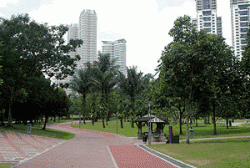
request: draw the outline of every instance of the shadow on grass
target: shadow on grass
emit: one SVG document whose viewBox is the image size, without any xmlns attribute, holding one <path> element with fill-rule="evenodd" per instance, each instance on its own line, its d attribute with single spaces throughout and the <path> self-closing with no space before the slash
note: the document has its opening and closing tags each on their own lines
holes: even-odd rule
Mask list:
<svg viewBox="0 0 250 168">
<path fill-rule="evenodd" d="M 214 143 L 227 143 L 231 142 L 240 143 L 248 143 L 250 142 L 250 138 L 236 138 L 232 139 L 221 139 L 211 140 L 195 141 L 191 141 L 192 144 L 199 144 Z"/>
<path fill-rule="evenodd" d="M 35 125 L 31 127 L 31 135 L 35 135 L 40 136 L 53 138 L 67 140 L 72 138 L 76 135 L 75 134 L 58 130 L 54 130 L 49 128 L 46 128 L 46 130 L 42 130 L 42 124 L 40 125 Z M 0 128 L 0 132 L 15 133 L 21 133 L 26 134 L 27 132 L 27 125 L 13 125 L 13 127 L 12 128 L 8 128 L 2 127 Z"/>
</svg>

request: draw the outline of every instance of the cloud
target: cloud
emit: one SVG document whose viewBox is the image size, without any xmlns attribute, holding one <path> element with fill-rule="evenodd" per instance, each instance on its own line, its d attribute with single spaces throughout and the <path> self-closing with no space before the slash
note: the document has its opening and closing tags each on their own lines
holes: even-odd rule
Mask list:
<svg viewBox="0 0 250 168">
<path fill-rule="evenodd" d="M 18 3 L 19 0 L 1 0 L 0 5 L 0 7 L 8 7 L 6 6 L 10 4 L 14 4 Z"/>
</svg>

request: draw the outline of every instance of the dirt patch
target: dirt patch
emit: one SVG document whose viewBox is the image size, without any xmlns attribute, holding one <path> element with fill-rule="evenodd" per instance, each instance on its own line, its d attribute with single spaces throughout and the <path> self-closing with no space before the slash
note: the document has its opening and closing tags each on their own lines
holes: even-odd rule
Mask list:
<svg viewBox="0 0 250 168">
<path fill-rule="evenodd" d="M 209 163 L 209 160 L 200 160 L 202 161 L 198 160 L 186 160 L 189 162 L 194 163 L 200 165 L 205 165 Z"/>
</svg>

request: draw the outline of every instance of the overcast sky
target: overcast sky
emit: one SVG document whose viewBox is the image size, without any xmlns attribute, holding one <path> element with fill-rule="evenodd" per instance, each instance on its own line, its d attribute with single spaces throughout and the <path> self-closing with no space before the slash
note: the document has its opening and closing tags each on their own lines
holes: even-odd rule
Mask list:
<svg viewBox="0 0 250 168">
<path fill-rule="evenodd" d="M 32 20 L 34 20 L 39 23 L 43 23 L 47 22 L 50 25 L 55 25 L 77 23 L 79 22 L 79 16 L 82 10 L 87 9 L 95 10 L 97 14 L 97 34 L 98 38 L 97 49 L 101 51 L 101 41 L 106 40 L 117 40 L 123 37 L 127 42 L 127 61 L 126 63 L 128 67 L 133 65 L 138 67 L 138 70 L 142 71 L 144 74 L 149 73 L 155 74 L 154 70 L 158 65 L 157 61 L 160 57 L 163 49 L 172 39 L 168 34 L 169 31 L 173 26 L 174 21 L 180 16 L 188 15 L 192 18 L 196 18 L 196 13 L 195 0 L 0 0 L 0 16 L 8 18 L 8 19 L 13 15 L 28 13 Z M 223 36 L 226 40 L 226 43 L 231 46 L 231 25 L 230 4 L 230 0 L 217 0 L 217 15 L 222 16 Z"/>
</svg>

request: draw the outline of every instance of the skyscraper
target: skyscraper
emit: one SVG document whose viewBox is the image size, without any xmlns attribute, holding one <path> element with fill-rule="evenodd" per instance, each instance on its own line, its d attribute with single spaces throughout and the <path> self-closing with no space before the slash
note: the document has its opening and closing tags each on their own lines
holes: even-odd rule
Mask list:
<svg viewBox="0 0 250 168">
<path fill-rule="evenodd" d="M 235 55 L 239 57 L 241 60 L 242 56 L 242 52 L 244 51 L 244 48 L 247 44 L 246 38 L 249 27 L 249 17 L 250 1 L 248 0 L 230 0 L 231 13 L 231 17 L 232 35 L 232 46 L 235 52 Z"/>
<path fill-rule="evenodd" d="M 72 39 L 79 39 L 83 40 L 83 44 L 80 47 L 76 48 L 76 52 L 70 52 L 69 55 L 74 59 L 76 55 L 80 55 L 81 60 L 77 62 L 76 70 L 74 75 L 77 75 L 77 70 L 84 68 L 84 63 L 88 62 L 89 60 L 92 64 L 92 62 L 97 60 L 97 18 L 96 13 L 94 10 L 84 9 L 80 14 L 79 20 L 79 24 L 75 24 L 67 25 L 69 29 L 67 33 L 67 42 L 69 42 L 71 38 Z M 74 77 L 70 76 L 69 75 L 66 79 L 62 80 L 53 80 L 53 83 L 68 83 Z M 67 94 L 71 94 L 71 89 L 66 89 Z"/>
<path fill-rule="evenodd" d="M 78 37 L 83 40 L 83 44 L 82 45 L 78 50 L 78 52 L 84 64 L 85 63 L 89 61 L 92 63 L 92 62 L 97 60 L 97 16 L 95 11 L 93 10 L 85 9 L 80 13 L 79 22 L 79 30 Z"/>
<path fill-rule="evenodd" d="M 112 41 L 102 41 L 102 53 L 105 53 L 103 54 L 109 53 L 111 59 L 116 59 L 116 61 L 115 65 L 119 65 L 120 66 L 119 70 L 126 76 L 126 43 L 125 39 L 118 39 L 120 40 Z"/>
<path fill-rule="evenodd" d="M 192 18 L 192 22 L 196 24 L 196 30 L 200 31 L 201 30 L 203 29 L 207 31 L 207 33 L 219 35 L 222 35 L 222 22 L 221 17 L 217 17 L 217 1 L 215 0 L 196 0 L 196 6 L 197 18 L 193 19 Z"/>
</svg>

